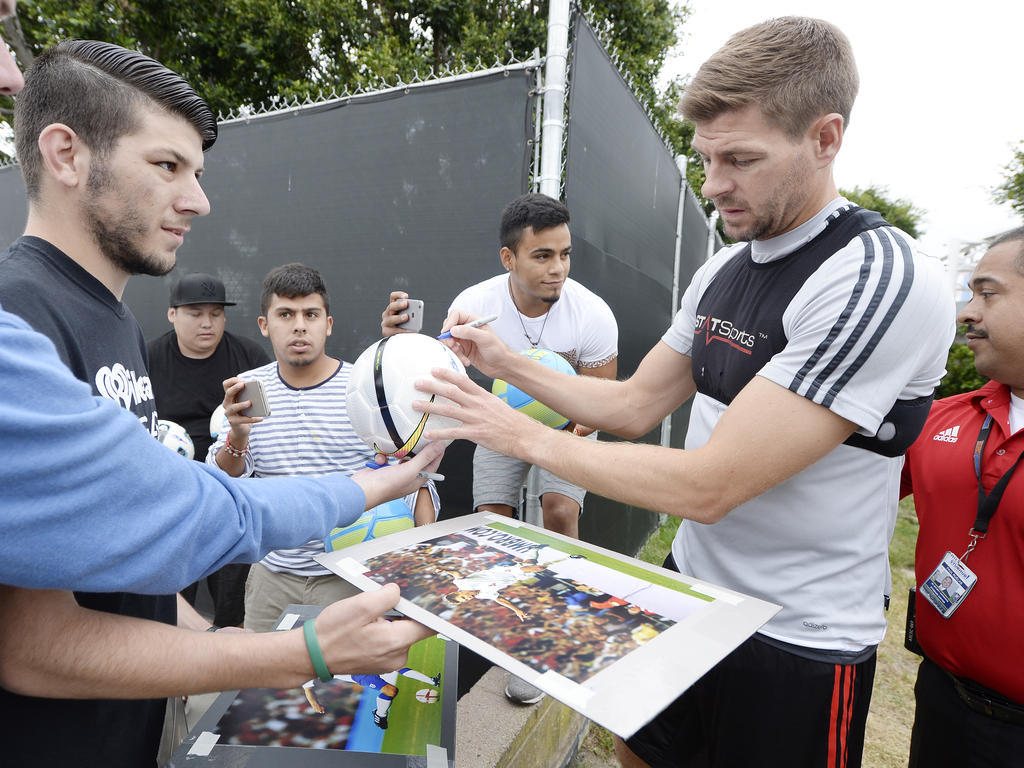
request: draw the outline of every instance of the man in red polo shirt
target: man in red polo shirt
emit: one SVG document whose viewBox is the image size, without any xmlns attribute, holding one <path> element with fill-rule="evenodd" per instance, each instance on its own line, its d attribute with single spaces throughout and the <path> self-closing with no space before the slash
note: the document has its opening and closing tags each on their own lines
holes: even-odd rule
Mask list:
<svg viewBox="0 0 1024 768">
<path fill-rule="evenodd" d="M 959 314 L 978 371 L 992 379 L 983 388 L 935 402 L 919 439 L 908 452 L 903 474 L 903 495 L 913 492 L 920 526 L 916 552 L 916 632 L 924 655 L 915 689 L 917 704 L 910 754 L 910 768 L 943 765 L 1001 767 L 1019 766 L 1024 750 L 1024 634 L 1020 621 L 1024 607 L 1024 472 L 1014 473 L 1024 448 L 1024 233 L 1023 226 L 994 239 L 969 281 L 973 299 Z"/>
</svg>

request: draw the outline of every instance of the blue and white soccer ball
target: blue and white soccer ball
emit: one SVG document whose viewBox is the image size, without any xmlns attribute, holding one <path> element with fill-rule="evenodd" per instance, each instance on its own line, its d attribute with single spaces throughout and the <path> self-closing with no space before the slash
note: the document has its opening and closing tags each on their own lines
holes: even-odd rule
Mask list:
<svg viewBox="0 0 1024 768">
<path fill-rule="evenodd" d="M 492 392 L 511 407 L 552 428 L 561 429 L 570 423 L 568 419 L 526 393 L 501 379 L 494 379 L 492 386 Z M 529 357 L 554 370 L 571 375 L 577 375 L 572 366 L 560 355 L 547 349 L 525 349 L 519 354 Z"/>
<path fill-rule="evenodd" d="M 158 419 L 158 431 L 157 438 L 161 443 L 185 458 L 190 459 L 194 458 L 194 445 L 186 430 L 180 425 L 170 420 Z"/>
<path fill-rule="evenodd" d="M 227 432 L 231 427 L 226 415 L 223 404 L 219 404 L 211 416 L 209 429 L 210 437 L 216 440 L 220 434 Z"/>
<path fill-rule="evenodd" d="M 346 411 L 355 432 L 367 445 L 384 454 L 400 458 L 415 455 L 416 450 L 431 442 L 422 436 L 426 429 L 456 427 L 462 422 L 444 417 L 420 413 L 412 408 L 412 401 L 432 399 L 430 395 L 414 388 L 416 379 L 429 378 L 432 368 L 449 368 L 461 373 L 465 370 L 461 362 L 449 348 L 434 338 L 423 334 L 400 334 L 383 339 L 370 346 L 357 358 L 350 375 L 346 396 Z M 437 398 L 437 402 L 450 402 L 442 398 Z"/>
<path fill-rule="evenodd" d="M 325 550 L 329 552 L 414 527 L 415 521 L 412 510 L 401 498 L 377 506 L 365 512 L 353 523 L 348 526 L 333 529 L 328 537 L 324 540 Z"/>
</svg>

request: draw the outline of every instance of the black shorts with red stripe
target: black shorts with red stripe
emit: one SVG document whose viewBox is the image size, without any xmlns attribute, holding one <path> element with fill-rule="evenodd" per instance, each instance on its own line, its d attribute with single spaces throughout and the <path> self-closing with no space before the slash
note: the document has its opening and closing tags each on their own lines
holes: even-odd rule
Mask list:
<svg viewBox="0 0 1024 768">
<path fill-rule="evenodd" d="M 735 650 L 626 743 L 631 750 L 653 768 L 685 766 L 691 768 L 859 768 L 876 662 L 873 650 L 856 663 L 834 663 L 812 659 L 784 649 L 755 635 Z"/>
</svg>

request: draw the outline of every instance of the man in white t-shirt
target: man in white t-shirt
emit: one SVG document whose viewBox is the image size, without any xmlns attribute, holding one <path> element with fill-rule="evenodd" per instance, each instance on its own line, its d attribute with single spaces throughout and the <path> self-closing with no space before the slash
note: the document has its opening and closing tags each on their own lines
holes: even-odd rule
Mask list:
<svg viewBox="0 0 1024 768">
<path fill-rule="evenodd" d="M 512 350 L 547 349 L 562 355 L 580 375 L 614 379 L 617 372 L 617 323 L 606 301 L 569 277 L 571 245 L 568 210 L 563 204 L 543 194 L 524 194 L 507 205 L 501 216 L 499 259 L 506 272 L 465 289 L 453 301 L 448 312 L 461 311 L 480 316 L 499 315 L 490 326 Z M 513 517 L 530 463 L 477 446 L 474 456 L 474 508 Z M 545 528 L 577 538 L 578 520 L 586 491 L 539 467 L 539 488 Z M 396 290 L 382 316 L 381 328 L 385 337 L 402 331 L 396 325 L 406 321 L 407 293 Z M 581 436 L 594 435 L 594 429 L 570 422 L 564 429 Z"/>
<path fill-rule="evenodd" d="M 462 376 L 440 373 L 416 386 L 454 401 L 417 404 L 422 411 L 458 417 L 461 427 L 426 431 L 428 439 L 467 439 L 544 466 L 596 493 L 642 508 L 683 517 L 667 567 L 782 605 L 779 613 L 626 743 L 619 741 L 615 750 L 623 766 L 860 766 L 877 646 L 884 634 L 887 549 L 895 519 L 902 454 L 920 432 L 953 335 L 953 300 L 940 263 L 920 252 L 912 238 L 840 196 L 832 174 L 859 84 L 850 43 L 834 25 L 812 18 L 784 17 L 739 31 L 705 63 L 687 86 L 680 108 L 696 124 L 692 144 L 706 171 L 702 192 L 718 209 L 727 235 L 736 240 L 697 271 L 667 332 L 626 382 L 566 377 L 513 353 L 486 328 L 469 328 L 470 313 L 454 313 L 445 321 L 461 359 L 532 394 L 559 412 L 628 438 L 641 436 L 692 396 L 693 400 L 685 450 L 630 443 L 588 443 L 540 428 Z"/>
</svg>

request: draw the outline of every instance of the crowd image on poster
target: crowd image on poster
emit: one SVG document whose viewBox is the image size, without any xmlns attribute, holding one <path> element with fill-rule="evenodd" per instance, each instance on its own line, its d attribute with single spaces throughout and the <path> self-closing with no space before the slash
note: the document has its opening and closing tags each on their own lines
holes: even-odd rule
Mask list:
<svg viewBox="0 0 1024 768">
<path fill-rule="evenodd" d="M 252 746 L 276 746 L 424 755 L 425 743 L 437 743 L 440 737 L 440 716 L 433 705 L 440 701 L 441 672 L 444 660 L 443 641 L 436 637 L 418 643 L 410 652 L 409 664 L 437 669 L 430 675 L 410 666 L 382 675 L 336 675 L 329 683 L 312 679 L 297 690 L 250 689 L 240 691 L 217 725 L 221 744 Z"/>
<path fill-rule="evenodd" d="M 552 671 L 580 683 L 649 641 L 713 599 L 703 594 L 682 594 L 593 563 L 582 554 L 570 554 L 547 545 L 524 540 L 489 526 L 476 526 L 367 559 L 365 575 L 380 584 L 395 582 L 400 586 L 404 598 L 499 649 L 539 672 Z"/>
<path fill-rule="evenodd" d="M 316 559 L 363 590 L 394 582 L 402 589 L 398 609 L 531 682 L 621 736 L 632 733 L 693 682 L 775 613 L 778 607 L 512 520 L 481 513 L 398 533 L 381 542 L 371 542 L 320 556 Z M 639 699 L 625 706 L 606 697 L 625 684 L 637 691 L 637 675 L 643 677 Z"/>
</svg>

